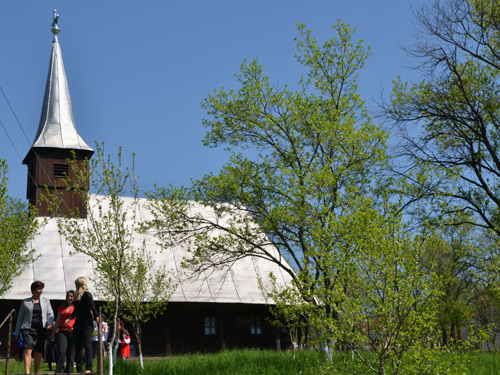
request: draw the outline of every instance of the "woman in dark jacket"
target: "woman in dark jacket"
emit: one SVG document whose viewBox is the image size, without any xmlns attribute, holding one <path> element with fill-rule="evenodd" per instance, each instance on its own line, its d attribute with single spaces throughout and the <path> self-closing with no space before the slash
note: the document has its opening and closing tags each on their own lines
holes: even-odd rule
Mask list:
<svg viewBox="0 0 500 375">
<path fill-rule="evenodd" d="M 77 372 L 81 373 L 83 369 L 83 362 L 82 349 L 85 348 L 85 353 L 86 373 L 91 373 L 93 356 L 92 347 L 93 321 L 95 319 L 99 323 L 98 313 L 93 300 L 92 294 L 88 292 L 87 281 L 85 277 L 79 277 L 75 282 L 76 292 L 74 304 L 75 308 L 70 318 L 76 318 L 73 328 L 73 334 L 75 349 L 75 359 Z"/>
<path fill-rule="evenodd" d="M 40 281 L 34 281 L 31 286 L 32 297 L 23 300 L 20 307 L 16 324 L 16 339 L 22 338 L 24 346 L 24 365 L 26 374 L 30 373 L 32 353 L 33 351 L 35 375 L 39 372 L 42 360 L 47 330 L 52 328 L 54 317 L 52 308 L 49 299 L 41 296 L 44 288 L 44 283 Z"/>
</svg>

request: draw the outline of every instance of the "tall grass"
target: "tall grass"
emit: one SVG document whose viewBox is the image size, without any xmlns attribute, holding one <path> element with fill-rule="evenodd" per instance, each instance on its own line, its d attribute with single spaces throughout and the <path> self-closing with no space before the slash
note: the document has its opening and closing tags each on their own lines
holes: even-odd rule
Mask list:
<svg viewBox="0 0 500 375">
<path fill-rule="evenodd" d="M 317 353 L 303 352 L 297 353 L 295 361 L 290 353 L 286 352 L 277 353 L 272 351 L 254 350 L 239 350 L 235 351 L 227 351 L 216 354 L 195 354 L 169 358 L 162 360 L 153 360 L 145 361 L 144 370 L 145 375 L 151 374 L 158 375 L 166 374 L 187 375 L 209 374 L 214 375 L 267 375 L 300 374 L 304 375 L 315 374 L 319 357 Z M 135 361 L 121 362 L 116 364 L 116 375 L 133 375 L 140 374 L 139 364 Z"/>
<path fill-rule="evenodd" d="M 324 361 L 321 355 L 316 352 L 298 352 L 295 361 L 290 352 L 281 352 L 254 350 L 238 350 L 236 351 L 228 351 L 216 354 L 197 354 L 168 358 L 160 360 L 150 360 L 145 362 L 144 375 L 168 375 L 172 374 L 179 375 L 242 375 L 314 375 L 323 374 L 352 375 L 351 373 L 343 369 L 343 361 L 352 359 L 348 353 L 340 353 L 334 355 L 333 362 L 328 366 L 328 370 L 323 367 Z M 470 362 L 459 375 L 500 375 L 500 354 L 488 353 L 470 354 Z M 122 361 L 117 364 L 115 375 L 137 375 L 141 374 L 138 361 Z"/>
<path fill-rule="evenodd" d="M 475 375 L 487 375 L 500 374 L 500 353 L 491 353 L 483 352 L 472 356 L 471 361 L 468 367 L 469 371 L 471 371 L 466 374 Z"/>
<path fill-rule="evenodd" d="M 157 359 L 150 359 L 146 358 L 144 372 L 141 373 L 138 361 L 134 359 L 126 361 L 118 360 L 115 369 L 114 375 L 243 375 L 315 375 L 329 373 L 333 373 L 337 375 L 352 375 L 343 368 L 343 361 L 352 359 L 348 353 L 339 353 L 335 355 L 328 369 L 323 368 L 324 361 L 321 355 L 316 352 L 303 351 L 297 353 L 295 360 L 291 353 L 257 350 L 235 350 L 212 354 L 195 354 Z M 500 375 L 500 354 L 488 353 L 470 354 L 470 361 L 464 371 L 456 375 Z M 20 374 L 24 373 L 22 362 L 9 361 L 9 374 Z M 43 363 L 40 371 L 45 373 L 49 372 L 47 363 Z M 0 366 L 0 373 L 5 373 L 5 361 L 3 360 Z M 94 372 L 97 372 L 97 364 L 94 362 Z M 104 367 L 105 375 L 107 371 L 106 363 Z"/>
</svg>

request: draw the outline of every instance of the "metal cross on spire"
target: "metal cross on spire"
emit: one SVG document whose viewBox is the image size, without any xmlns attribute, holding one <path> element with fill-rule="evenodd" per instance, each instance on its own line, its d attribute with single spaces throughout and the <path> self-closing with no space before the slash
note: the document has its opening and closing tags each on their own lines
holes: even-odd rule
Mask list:
<svg viewBox="0 0 500 375">
<path fill-rule="evenodd" d="M 58 14 L 56 9 L 54 9 L 53 12 L 53 17 L 52 28 L 51 30 L 54 35 L 55 40 L 57 40 L 57 35 L 60 31 L 57 24 L 58 24 L 59 14 Z"/>
</svg>

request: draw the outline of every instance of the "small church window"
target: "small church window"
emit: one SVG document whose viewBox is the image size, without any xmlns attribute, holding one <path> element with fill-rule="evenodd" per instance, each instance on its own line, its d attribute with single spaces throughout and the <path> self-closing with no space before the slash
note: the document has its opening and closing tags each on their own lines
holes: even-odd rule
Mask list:
<svg viewBox="0 0 500 375">
<path fill-rule="evenodd" d="M 261 335 L 262 333 L 262 320 L 261 316 L 259 316 L 255 315 L 251 317 L 250 332 L 253 335 Z"/>
<path fill-rule="evenodd" d="M 54 177 L 57 178 L 64 178 L 68 177 L 69 167 L 69 165 L 67 164 L 54 164 Z"/>
<path fill-rule="evenodd" d="M 216 317 L 210 316 L 212 317 L 205 317 L 204 323 L 205 321 L 205 335 L 215 335 L 216 333 Z"/>
</svg>

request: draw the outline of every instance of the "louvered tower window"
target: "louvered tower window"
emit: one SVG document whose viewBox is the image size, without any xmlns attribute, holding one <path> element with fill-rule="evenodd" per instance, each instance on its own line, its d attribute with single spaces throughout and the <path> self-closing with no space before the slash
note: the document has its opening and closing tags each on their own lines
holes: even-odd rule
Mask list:
<svg viewBox="0 0 500 375">
<path fill-rule="evenodd" d="M 69 167 L 69 165 L 67 164 L 54 164 L 54 177 L 57 178 L 64 178 L 68 177 Z"/>
</svg>

